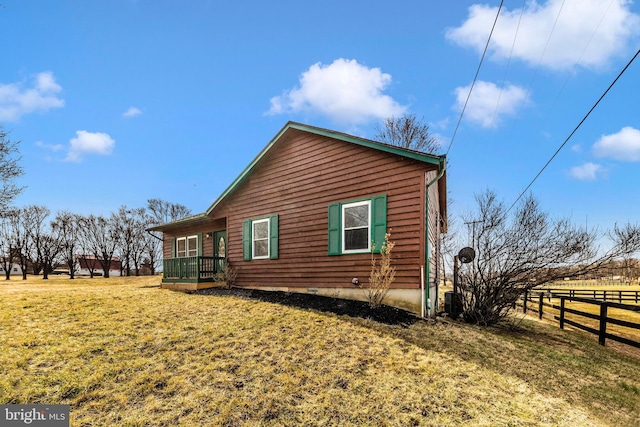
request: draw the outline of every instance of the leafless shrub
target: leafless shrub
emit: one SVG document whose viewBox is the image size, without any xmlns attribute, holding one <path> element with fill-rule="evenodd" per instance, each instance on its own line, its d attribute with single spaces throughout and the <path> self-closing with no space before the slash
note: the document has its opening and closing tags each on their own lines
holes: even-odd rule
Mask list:
<svg viewBox="0 0 640 427">
<path fill-rule="evenodd" d="M 392 265 L 391 253 L 395 243 L 389 241 L 390 233 L 386 233 L 384 242 L 380 251 L 380 260 L 377 262 L 372 249 L 371 262 L 372 266 L 369 278 L 369 283 L 365 290 L 368 302 L 372 308 L 379 307 L 384 301 L 395 278 L 396 269 Z"/>
<path fill-rule="evenodd" d="M 231 266 L 227 260 L 225 260 L 221 271 L 217 272 L 214 277 L 214 282 L 224 282 L 227 288 L 231 288 L 236 279 L 237 275 L 237 271 Z"/>
<path fill-rule="evenodd" d="M 510 217 L 503 203 L 498 201 L 495 193 L 488 191 L 476 197 L 478 210 L 469 221 L 476 224 L 473 240 L 476 257 L 474 262 L 461 266 L 459 280 L 465 320 L 482 325 L 492 325 L 503 319 L 514 306 L 516 301 L 527 292 L 538 286 L 567 277 L 577 277 L 597 270 L 613 260 L 628 257 L 640 249 L 640 227 L 632 225 L 621 227 L 616 226 L 612 232 L 603 234 L 611 239 L 611 248 L 602 254 L 597 244 L 603 236 L 592 230 L 573 225 L 567 218 L 555 220 L 542 211 L 537 200 L 532 196 L 527 197 Z"/>
</svg>

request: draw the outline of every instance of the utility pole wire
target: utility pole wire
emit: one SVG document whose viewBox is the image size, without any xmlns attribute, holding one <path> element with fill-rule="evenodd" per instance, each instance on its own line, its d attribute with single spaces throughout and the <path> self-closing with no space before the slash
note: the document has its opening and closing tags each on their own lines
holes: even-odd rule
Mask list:
<svg viewBox="0 0 640 427">
<path fill-rule="evenodd" d="M 567 143 L 586 120 L 614 85 L 640 54 L 640 48 L 609 86 L 596 102 L 560 146 L 538 173 L 528 185 L 520 194 L 513 203 L 506 211 L 505 216 L 510 211 L 534 183 L 551 162 Z"/>
<path fill-rule="evenodd" d="M 446 155 L 448 155 L 456 135 L 468 103 L 475 84 L 489 45 L 493 33 L 504 2 L 504 0 L 501 0 L 494 22 L 485 46 L 480 62 L 477 69 L 468 94 L 452 137 L 446 152 Z"/>
</svg>

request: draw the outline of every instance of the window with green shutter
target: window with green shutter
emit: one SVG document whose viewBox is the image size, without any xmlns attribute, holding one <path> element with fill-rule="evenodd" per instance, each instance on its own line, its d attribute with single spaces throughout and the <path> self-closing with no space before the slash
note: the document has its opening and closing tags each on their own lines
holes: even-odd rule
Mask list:
<svg viewBox="0 0 640 427">
<path fill-rule="evenodd" d="M 271 215 L 265 217 L 243 221 L 243 260 L 248 261 L 262 259 L 277 259 L 279 254 L 278 249 L 278 215 Z"/>
<path fill-rule="evenodd" d="M 379 253 L 386 231 L 387 200 L 385 195 L 379 195 L 369 198 L 336 203 L 329 205 L 328 214 L 328 255 L 336 255 L 372 252 Z"/>
</svg>

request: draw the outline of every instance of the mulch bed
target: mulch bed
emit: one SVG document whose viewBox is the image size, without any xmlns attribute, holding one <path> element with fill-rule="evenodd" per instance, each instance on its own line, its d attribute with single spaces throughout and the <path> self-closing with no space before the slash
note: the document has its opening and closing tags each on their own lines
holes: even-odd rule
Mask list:
<svg viewBox="0 0 640 427">
<path fill-rule="evenodd" d="M 421 320 L 418 316 L 405 310 L 385 305 L 373 308 L 366 302 L 315 295 L 289 292 L 256 290 L 237 288 L 210 288 L 191 292 L 200 295 L 234 296 L 247 299 L 251 299 L 294 307 L 334 313 L 340 315 L 369 319 L 382 323 L 406 327 Z"/>
</svg>

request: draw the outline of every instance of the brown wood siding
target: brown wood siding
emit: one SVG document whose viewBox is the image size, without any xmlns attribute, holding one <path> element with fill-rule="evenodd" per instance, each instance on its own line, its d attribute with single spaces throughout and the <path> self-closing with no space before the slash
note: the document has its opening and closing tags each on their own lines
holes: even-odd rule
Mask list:
<svg viewBox="0 0 640 427">
<path fill-rule="evenodd" d="M 260 161 L 245 181 L 210 213 L 213 218 L 227 217 L 227 252 L 229 261 L 238 273 L 236 285 L 244 286 L 297 287 L 351 287 L 352 277 L 358 277 L 361 283 L 367 283 L 371 264 L 371 255 L 358 254 L 328 256 L 328 207 L 330 203 L 350 201 L 382 194 L 387 194 L 387 228 L 396 244 L 393 255 L 397 272 L 394 288 L 418 288 L 420 284 L 420 266 L 424 264 L 425 171 L 433 166 L 354 144 L 296 130 L 292 130 L 280 139 Z M 243 261 L 242 250 L 242 221 L 279 214 L 279 259 Z M 189 229 L 181 231 L 181 236 L 189 233 Z M 193 226 L 193 232 L 203 230 Z"/>
<path fill-rule="evenodd" d="M 431 171 L 426 174 L 427 184 L 432 183 L 428 190 L 429 210 L 428 224 L 429 228 L 428 232 L 430 255 L 430 263 L 431 267 L 428 282 L 434 286 L 435 281 L 439 279 L 438 272 L 439 241 L 441 229 L 440 224 L 441 222 L 439 204 L 435 201 L 439 201 L 439 188 L 437 183 L 433 182 L 437 175 L 437 171 Z"/>
<path fill-rule="evenodd" d="M 207 233 L 212 233 L 219 230 L 224 230 L 226 226 L 225 218 L 215 219 L 212 218 L 197 224 L 183 226 L 178 229 L 164 231 L 163 236 L 163 256 L 165 259 L 174 258 L 176 255 L 171 253 L 173 245 L 173 239 L 183 237 L 202 234 L 203 240 L 203 251 L 202 256 L 213 256 L 213 239 L 205 237 Z"/>
</svg>

